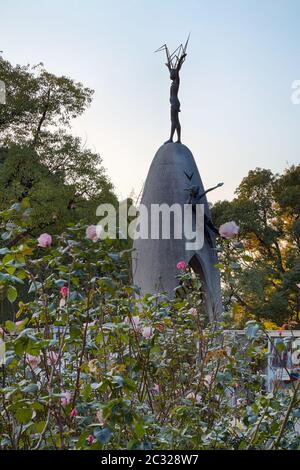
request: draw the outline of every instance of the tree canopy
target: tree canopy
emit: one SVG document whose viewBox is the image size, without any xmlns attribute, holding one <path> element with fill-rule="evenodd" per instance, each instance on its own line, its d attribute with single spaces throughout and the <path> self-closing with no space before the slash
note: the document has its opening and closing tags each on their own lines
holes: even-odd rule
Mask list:
<svg viewBox="0 0 300 470">
<path fill-rule="evenodd" d="M 29 197 L 34 211 L 37 228 L 53 227 L 56 231 L 62 226 L 81 219 L 87 222 L 95 222 L 95 209 L 102 202 L 116 203 L 116 197 L 113 191 L 113 187 L 105 172 L 100 155 L 85 147 L 80 138 L 73 135 L 70 130 L 72 120 L 81 115 L 92 102 L 93 91 L 65 76 L 60 77 L 50 73 L 40 64 L 33 66 L 14 65 L 0 57 L 0 75 L 6 86 L 6 105 L 1 105 L 0 126 L 0 165 L 1 169 L 0 186 L 0 204 L 2 208 L 25 197 Z"/>
<path fill-rule="evenodd" d="M 299 321 L 300 300 L 299 295 L 300 291 L 296 284 L 300 282 L 300 165 L 288 167 L 282 175 L 274 174 L 269 170 L 257 168 L 249 172 L 236 190 L 236 196 L 231 202 L 227 201 L 217 202 L 212 209 L 214 223 L 221 224 L 229 220 L 235 220 L 240 226 L 240 239 L 243 243 L 242 248 L 237 248 L 234 256 L 227 256 L 226 250 L 221 256 L 224 269 L 224 284 L 227 301 L 233 300 L 236 306 L 235 311 L 244 314 L 244 318 L 251 314 L 260 319 L 267 318 L 278 324 L 291 320 Z"/>
</svg>

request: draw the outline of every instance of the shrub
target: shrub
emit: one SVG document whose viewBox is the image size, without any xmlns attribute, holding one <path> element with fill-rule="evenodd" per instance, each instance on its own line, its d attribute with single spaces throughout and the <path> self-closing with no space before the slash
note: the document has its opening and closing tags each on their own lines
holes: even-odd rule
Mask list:
<svg viewBox="0 0 300 470">
<path fill-rule="evenodd" d="M 30 210 L 21 204 L 1 213 L 3 228 L 0 271 L 1 292 L 16 309 L 10 319 L 3 322 L 1 332 L 6 348 L 6 358 L 1 373 L 0 406 L 0 445 L 2 449 L 232 449 L 298 448 L 300 440 L 294 426 L 299 416 L 297 384 L 287 394 L 279 389 L 268 395 L 263 390 L 264 379 L 260 366 L 267 356 L 262 327 L 254 322 L 247 323 L 244 341 L 233 341 L 232 333 L 225 331 L 226 322 L 207 324 L 199 290 L 193 287 L 200 282 L 187 270 L 181 273 L 181 288 L 176 297 L 170 300 L 165 295 L 138 297 L 138 288 L 130 283 L 128 272 L 129 250 L 117 249 L 112 240 L 93 241 L 86 238 L 86 227 L 78 225 L 66 229 L 64 233 L 53 238 L 52 242 L 39 247 L 37 241 L 30 238 Z M 26 302 L 19 297 L 26 287 L 29 293 Z"/>
</svg>

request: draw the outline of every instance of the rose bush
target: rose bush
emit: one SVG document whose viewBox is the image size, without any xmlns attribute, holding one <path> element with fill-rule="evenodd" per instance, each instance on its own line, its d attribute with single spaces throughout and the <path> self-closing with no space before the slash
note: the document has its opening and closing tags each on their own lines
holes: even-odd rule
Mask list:
<svg viewBox="0 0 300 470">
<path fill-rule="evenodd" d="M 67 228 L 63 234 L 52 236 L 52 243 L 42 244 L 30 238 L 30 211 L 19 204 L 1 214 L 3 246 L 0 250 L 0 281 L 2 298 L 6 297 L 13 307 L 9 319 L 0 321 L 6 348 L 6 357 L 0 373 L 0 449 L 256 449 L 275 448 L 293 449 L 299 447 L 300 439 L 294 427 L 299 416 L 298 387 L 296 383 L 288 394 L 276 388 L 271 395 L 264 392 L 263 364 L 267 357 L 262 327 L 251 321 L 246 327 L 244 341 L 235 342 L 231 332 L 224 332 L 229 324 L 225 318 L 218 324 L 207 324 L 197 278 L 186 267 L 179 274 L 181 285 L 174 300 L 162 296 L 146 295 L 143 299 L 137 298 L 138 288 L 130 283 L 128 266 L 131 253 L 110 240 L 97 240 L 86 235 L 86 228 L 79 225 Z M 22 296 L 26 289 L 29 297 Z"/>
</svg>

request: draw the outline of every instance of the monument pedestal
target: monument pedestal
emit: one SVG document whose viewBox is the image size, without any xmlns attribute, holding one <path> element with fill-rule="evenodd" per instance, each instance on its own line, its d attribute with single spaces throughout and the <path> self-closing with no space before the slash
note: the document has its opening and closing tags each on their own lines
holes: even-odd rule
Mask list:
<svg viewBox="0 0 300 470">
<path fill-rule="evenodd" d="M 137 239 L 134 243 L 134 249 L 132 262 L 134 283 L 141 288 L 141 294 L 165 292 L 170 296 L 174 296 L 174 290 L 178 285 L 176 264 L 180 261 L 185 261 L 200 276 L 207 312 L 210 319 L 218 318 L 222 310 L 221 298 L 220 279 L 219 273 L 215 266 L 217 259 L 214 233 L 209 229 L 209 236 L 205 236 L 203 247 L 198 250 L 186 250 L 186 239 L 175 239 L 173 231 L 171 226 L 171 239 Z M 142 196 L 141 203 L 146 206 L 150 215 L 152 204 L 166 204 L 170 207 L 174 204 L 180 204 L 182 208 L 187 202 L 188 192 L 185 190 L 193 185 L 199 186 L 200 193 L 204 192 L 203 186 L 195 160 L 190 150 L 184 144 L 168 143 L 160 147 L 155 156 L 150 167 Z M 205 214 L 210 218 L 210 212 L 205 195 L 201 201 L 204 205 Z M 149 217 L 149 235 L 151 230 L 151 222 Z"/>
</svg>

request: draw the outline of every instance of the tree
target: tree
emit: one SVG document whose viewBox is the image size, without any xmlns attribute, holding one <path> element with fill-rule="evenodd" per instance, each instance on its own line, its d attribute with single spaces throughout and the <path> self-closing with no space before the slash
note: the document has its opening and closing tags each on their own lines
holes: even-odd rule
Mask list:
<svg viewBox="0 0 300 470">
<path fill-rule="evenodd" d="M 42 63 L 35 66 L 14 66 L 0 57 L 0 74 L 6 88 L 6 105 L 2 109 L 0 120 L 1 141 L 8 139 L 18 140 L 22 142 L 29 141 L 35 146 L 41 137 L 44 130 L 50 127 L 54 129 L 70 127 L 71 120 L 82 114 L 86 108 L 91 103 L 93 91 L 88 88 L 84 88 L 81 83 L 77 83 L 66 77 L 58 77 L 46 71 Z"/>
<path fill-rule="evenodd" d="M 1 159 L 0 202 L 2 208 L 21 197 L 31 197 L 38 227 L 56 224 L 61 225 L 81 219 L 87 222 L 95 222 L 95 209 L 101 202 L 117 203 L 113 188 L 105 172 L 100 155 L 84 147 L 81 140 L 68 132 L 72 120 L 83 113 L 92 100 L 93 91 L 66 77 L 58 77 L 46 71 L 42 64 L 33 67 L 20 65 L 14 66 L 0 58 L 0 75 L 6 86 L 6 106 L 2 106 L 0 120 L 0 145 L 2 149 Z"/>
<path fill-rule="evenodd" d="M 68 202 L 74 197 L 75 189 L 72 185 L 65 185 L 61 177 L 50 172 L 48 168 L 40 162 L 39 158 L 35 151 L 29 147 L 23 147 L 16 145 L 11 145 L 6 151 L 2 151 L 0 155 L 0 206 L 2 209 L 10 207 L 11 201 L 19 203 L 26 198 L 29 199 L 32 210 L 32 224 L 30 232 L 32 236 L 36 236 L 39 232 L 44 230 L 53 231 L 62 230 L 66 223 L 76 219 L 75 211 L 71 209 Z"/>
<path fill-rule="evenodd" d="M 300 166 L 294 166 L 287 169 L 283 175 L 275 175 L 269 170 L 258 168 L 249 172 L 236 190 L 236 196 L 231 202 L 225 201 L 216 203 L 212 210 L 214 222 L 220 225 L 229 220 L 236 220 L 240 226 L 240 239 L 243 243 L 243 249 L 237 248 L 235 254 L 229 256 L 226 249 L 221 256 L 222 262 L 225 267 L 225 303 L 233 299 L 236 306 L 236 310 L 244 313 L 244 319 L 251 314 L 260 319 L 267 318 L 278 324 L 294 319 L 299 320 L 299 290 L 296 284 L 300 282 L 300 226 L 299 222 L 300 212 L 299 198 L 300 194 Z M 234 273 L 230 268 L 233 261 L 235 268 Z"/>
</svg>

